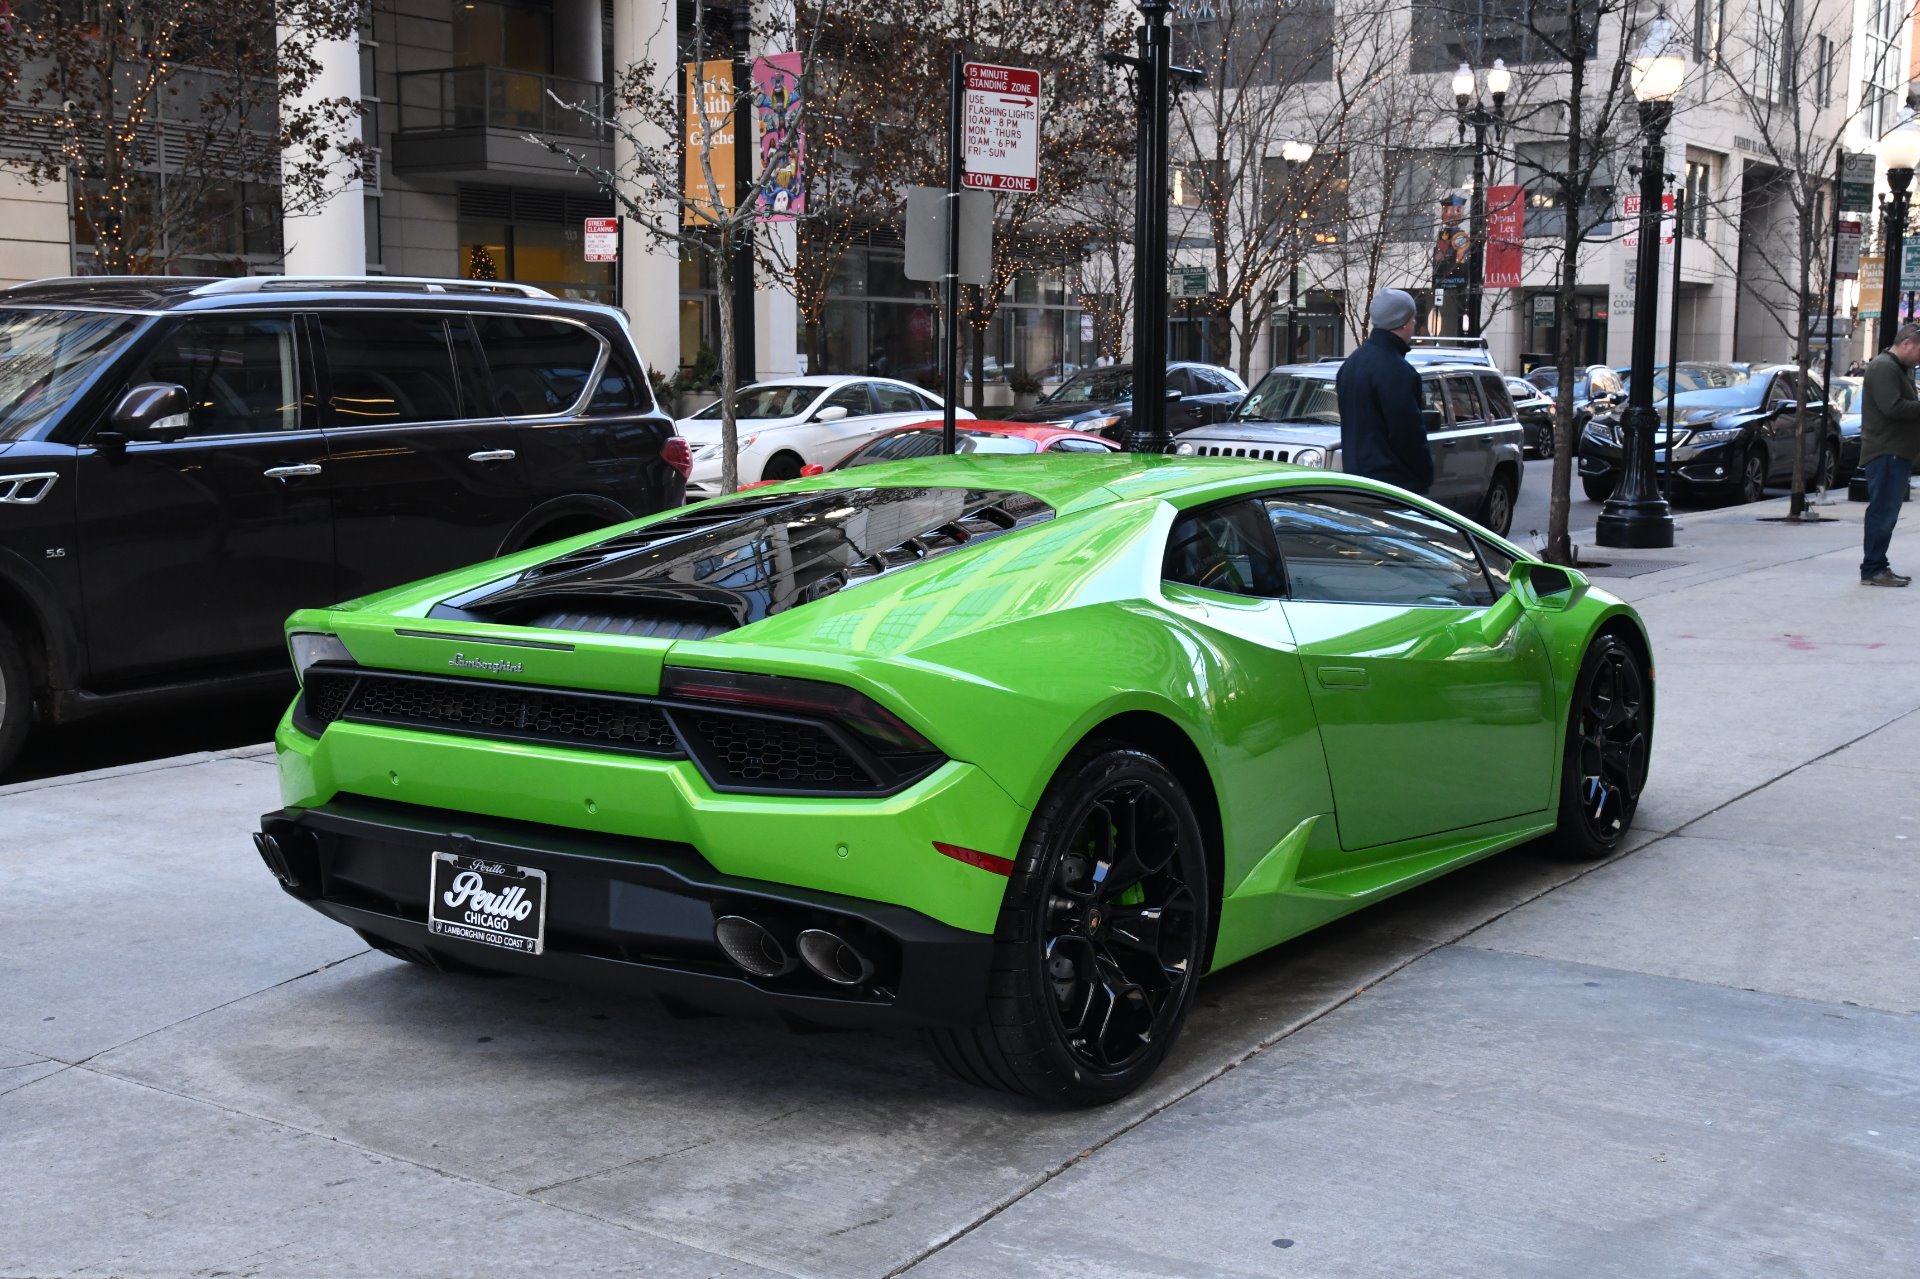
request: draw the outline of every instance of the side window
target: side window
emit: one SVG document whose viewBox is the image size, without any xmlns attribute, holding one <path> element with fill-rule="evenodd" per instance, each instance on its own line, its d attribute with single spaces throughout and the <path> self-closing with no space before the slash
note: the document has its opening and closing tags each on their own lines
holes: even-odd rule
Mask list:
<svg viewBox="0 0 1920 1279">
<path fill-rule="evenodd" d="M 1181 368 L 1169 370 L 1166 382 L 1168 389 L 1180 391 L 1183 395 L 1204 393 L 1208 388 L 1198 381 L 1192 370 Z"/>
<path fill-rule="evenodd" d="M 1209 394 L 1226 393 L 1234 390 L 1233 386 L 1223 377 L 1211 370 L 1193 370 L 1192 374 L 1199 386 L 1200 393 Z"/>
<path fill-rule="evenodd" d="M 292 430 L 300 426 L 300 401 L 292 324 L 290 318 L 234 315 L 187 320 L 169 332 L 132 378 L 132 382 L 176 383 L 188 389 L 190 435 L 221 436 Z"/>
<path fill-rule="evenodd" d="M 1490 416 L 1496 419 L 1512 419 L 1515 415 L 1515 408 L 1506 386 L 1500 378 L 1488 376 L 1477 378 Z"/>
<path fill-rule="evenodd" d="M 491 373 L 496 408 L 501 416 L 546 416 L 567 412 L 580 402 L 602 352 L 601 340 L 578 324 L 541 318 L 490 314 L 473 317 Z"/>
<path fill-rule="evenodd" d="M 615 414 L 647 411 L 653 404 L 652 395 L 644 377 L 637 373 L 627 356 L 616 346 L 610 350 L 607 362 L 586 411 L 590 414 Z"/>
<path fill-rule="evenodd" d="M 1485 417 L 1475 379 L 1469 376 L 1451 376 L 1446 379 L 1448 397 L 1452 405 L 1452 419 L 1456 425 L 1462 426 L 1481 422 Z"/>
<path fill-rule="evenodd" d="M 456 420 L 461 414 L 444 318 L 427 313 L 326 311 L 317 316 L 329 363 L 331 419 L 335 426 L 391 425 Z"/>
<path fill-rule="evenodd" d="M 1060 453 L 1105 453 L 1115 451 L 1109 446 L 1092 441 L 1072 438 L 1060 438 L 1053 442 L 1046 451 Z"/>
<path fill-rule="evenodd" d="M 1421 377 L 1421 408 L 1428 425 L 1429 433 L 1444 431 L 1450 426 L 1446 402 L 1439 379 Z"/>
<path fill-rule="evenodd" d="M 1796 396 L 1796 379 L 1793 371 L 1781 371 L 1775 375 L 1768 396 L 1768 402 L 1770 406 L 1794 400 Z"/>
<path fill-rule="evenodd" d="M 1481 538 L 1476 537 L 1473 542 L 1480 553 L 1482 564 L 1491 581 L 1495 598 L 1504 596 L 1509 588 L 1510 575 L 1515 557 Z"/>
<path fill-rule="evenodd" d="M 1491 588 L 1467 534 L 1447 520 L 1411 505 L 1363 493 L 1316 493 L 1268 499 L 1267 504 L 1289 586 L 1289 597 L 1296 600 L 1407 606 L 1476 607 L 1492 602 Z"/>
<path fill-rule="evenodd" d="M 884 382 L 875 382 L 872 386 L 878 413 L 916 413 L 924 410 L 919 396 L 909 388 Z"/>
<path fill-rule="evenodd" d="M 1179 515 L 1171 529 L 1163 561 L 1164 580 L 1239 595 L 1272 598 L 1283 594 L 1284 580 L 1274 546 L 1270 524 L 1258 499 L 1241 499 Z"/>
<path fill-rule="evenodd" d="M 867 416 L 873 411 L 870 405 L 868 383 L 856 382 L 839 388 L 829 395 L 821 407 L 825 408 L 838 407 L 845 408 L 849 417 Z"/>
</svg>

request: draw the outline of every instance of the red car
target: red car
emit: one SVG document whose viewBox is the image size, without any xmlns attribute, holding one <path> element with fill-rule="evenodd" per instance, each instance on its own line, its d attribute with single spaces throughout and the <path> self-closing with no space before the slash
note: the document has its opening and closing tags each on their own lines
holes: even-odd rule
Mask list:
<svg viewBox="0 0 1920 1279">
<path fill-rule="evenodd" d="M 1026 454 L 1046 452 L 1114 453 L 1120 445 L 1101 436 L 1042 422 L 1030 423 L 999 421 L 969 420 L 956 423 L 956 453 L 961 454 Z M 938 420 L 898 427 L 867 442 L 828 468 L 812 464 L 802 469 L 802 476 L 821 474 L 825 471 L 933 455 L 940 453 L 942 425 Z M 744 489 L 773 481 L 762 481 L 739 486 Z"/>
</svg>

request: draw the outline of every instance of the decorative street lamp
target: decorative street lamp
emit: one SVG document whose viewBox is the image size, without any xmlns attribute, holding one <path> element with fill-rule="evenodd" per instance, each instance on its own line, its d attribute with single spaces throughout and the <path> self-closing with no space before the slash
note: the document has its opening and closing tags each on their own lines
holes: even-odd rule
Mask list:
<svg viewBox="0 0 1920 1279">
<path fill-rule="evenodd" d="M 1638 102 L 1643 135 L 1637 258 L 1628 406 L 1620 417 L 1624 473 L 1596 523 L 1596 541 L 1603 546 L 1626 548 L 1672 547 L 1673 525 L 1670 509 L 1654 482 L 1653 441 L 1659 417 L 1652 404 L 1658 299 L 1660 228 L 1665 181 L 1663 141 L 1687 67 L 1671 23 L 1662 15 L 1650 23 L 1645 41 L 1631 65 L 1631 84 Z"/>
<path fill-rule="evenodd" d="M 1291 365 L 1297 362 L 1298 279 L 1302 256 L 1300 240 L 1300 227 L 1304 217 L 1303 206 L 1287 209 L 1292 248 L 1290 263 L 1288 299 L 1288 325 L 1286 347 L 1286 362 Z M 1289 166 L 1288 194 L 1292 204 L 1299 206 L 1300 202 L 1291 199 L 1296 189 L 1300 167 L 1312 158 L 1315 148 L 1309 143 L 1290 140 L 1282 144 L 1281 155 Z"/>
<path fill-rule="evenodd" d="M 1464 143 L 1468 129 L 1473 129 L 1474 141 L 1469 239 L 1468 282 L 1465 297 L 1464 318 L 1472 336 L 1481 336 L 1482 295 L 1484 284 L 1486 221 L 1486 180 L 1487 132 L 1492 128 L 1497 134 L 1505 125 L 1504 102 L 1511 89 L 1512 78 L 1502 59 L 1495 60 L 1485 79 L 1492 105 L 1490 111 L 1479 98 L 1476 72 L 1464 61 L 1452 80 L 1460 140 Z"/>
<path fill-rule="evenodd" d="M 1894 128 L 1881 138 L 1875 148 L 1886 167 L 1886 177 L 1891 196 L 1883 206 L 1884 250 L 1882 303 L 1878 332 L 1878 348 L 1884 349 L 1892 345 L 1900 320 L 1904 242 L 1910 203 L 1910 188 L 1916 165 L 1920 160 L 1920 125 L 1911 109 L 1906 109 Z"/>
</svg>

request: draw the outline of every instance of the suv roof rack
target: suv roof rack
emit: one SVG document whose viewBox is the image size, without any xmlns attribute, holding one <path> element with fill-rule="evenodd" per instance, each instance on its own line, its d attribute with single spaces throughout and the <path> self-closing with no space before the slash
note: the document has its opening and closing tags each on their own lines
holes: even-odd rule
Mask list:
<svg viewBox="0 0 1920 1279">
<path fill-rule="evenodd" d="M 22 281 L 6 286 L 4 291 L 10 292 L 47 287 L 97 287 L 114 288 L 137 287 L 155 287 L 185 290 L 213 282 L 216 277 L 194 276 L 131 275 L 106 275 L 102 274 L 44 277 Z"/>
<path fill-rule="evenodd" d="M 383 289 L 409 289 L 448 293 L 484 293 L 507 294 L 531 298 L 551 299 L 555 295 L 535 286 L 514 282 L 469 280 L 425 277 L 391 276 L 276 275 L 234 277 L 212 280 L 191 290 L 196 296 L 269 291 L 334 288 L 377 291 Z"/>
<path fill-rule="evenodd" d="M 1489 348 L 1488 340 L 1483 336 L 1453 335 L 1418 335 L 1411 338 L 1409 342 L 1410 346 L 1440 349 L 1461 349 L 1484 350 Z"/>
</svg>

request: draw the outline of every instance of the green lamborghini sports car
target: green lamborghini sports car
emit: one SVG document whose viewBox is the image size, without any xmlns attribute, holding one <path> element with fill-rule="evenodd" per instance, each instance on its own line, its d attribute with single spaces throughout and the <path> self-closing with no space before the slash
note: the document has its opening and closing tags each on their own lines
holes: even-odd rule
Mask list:
<svg viewBox="0 0 1920 1279">
<path fill-rule="evenodd" d="M 1263 462 L 1124 455 L 947 456 L 839 472 L 713 500 L 290 619 L 288 637 L 303 688 L 277 731 L 283 809 L 265 816 L 255 844 L 285 890 L 392 955 L 441 970 L 511 972 L 653 994 L 672 1011 L 769 1011 L 797 1026 L 900 1026 L 924 1033 L 941 1063 L 969 1081 L 1074 1105 L 1114 1100 L 1150 1076 L 1174 1044 L 1201 975 L 1510 845 L 1545 837 L 1571 857 L 1604 856 L 1628 829 L 1646 774 L 1654 701 L 1649 640 L 1630 607 L 1424 500 L 1360 478 Z"/>
</svg>

